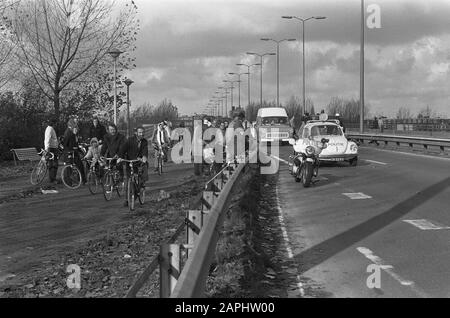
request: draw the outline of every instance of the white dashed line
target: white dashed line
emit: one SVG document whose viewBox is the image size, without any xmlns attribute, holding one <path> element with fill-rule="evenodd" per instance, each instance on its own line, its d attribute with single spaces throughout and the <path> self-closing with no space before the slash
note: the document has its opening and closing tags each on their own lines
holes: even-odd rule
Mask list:
<svg viewBox="0 0 450 318">
<path fill-rule="evenodd" d="M 394 267 L 391 265 L 386 265 L 383 259 L 374 254 L 370 249 L 363 247 L 358 247 L 357 250 L 373 263 L 377 265 L 403 286 L 409 287 L 417 294 L 422 297 L 426 298 L 429 296 L 419 288 L 415 286 L 415 284 L 413 281 L 404 279 L 399 275 L 394 272 Z"/>
<path fill-rule="evenodd" d="M 371 163 L 373 163 L 381 165 L 387 165 L 387 163 L 377 161 L 364 159 L 364 161 Z"/>
<path fill-rule="evenodd" d="M 410 224 L 422 230 L 443 230 L 450 229 L 450 227 L 438 224 L 435 224 L 425 219 L 419 219 L 415 220 L 404 220 L 402 221 Z"/>
<path fill-rule="evenodd" d="M 372 197 L 363 193 L 359 192 L 361 193 L 341 193 L 345 196 L 346 196 L 352 200 L 356 200 L 371 199 Z"/>
<path fill-rule="evenodd" d="M 276 194 L 277 208 L 279 213 L 279 217 L 278 217 L 281 229 L 282 229 L 283 238 L 285 242 L 287 252 L 290 259 L 294 259 L 294 255 L 291 248 L 291 244 L 288 235 L 283 215 L 283 213 L 280 202 L 278 192 L 278 187 L 276 187 Z M 297 276 L 297 286 L 300 292 L 300 294 L 303 298 L 305 295 L 304 288 L 299 275 L 295 275 Z"/>
</svg>

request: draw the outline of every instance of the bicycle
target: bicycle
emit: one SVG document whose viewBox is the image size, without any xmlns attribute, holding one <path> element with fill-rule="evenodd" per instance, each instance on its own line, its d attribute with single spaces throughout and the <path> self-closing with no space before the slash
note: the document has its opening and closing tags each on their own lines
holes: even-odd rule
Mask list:
<svg viewBox="0 0 450 318">
<path fill-rule="evenodd" d="M 73 190 L 77 189 L 81 186 L 82 182 L 82 175 L 75 163 L 75 150 L 71 150 L 73 151 L 68 152 L 65 158 L 71 161 L 68 164 L 65 159 L 64 166 L 64 167 L 61 172 L 61 176 L 63 184 L 68 188 Z"/>
<path fill-rule="evenodd" d="M 142 160 L 121 160 L 124 162 L 129 163 L 130 171 L 130 176 L 127 183 L 127 198 L 128 204 L 130 211 L 134 211 L 135 207 L 135 200 L 137 195 L 137 197 L 141 206 L 145 203 L 145 188 L 142 181 L 141 177 L 143 168 L 146 168 L 142 164 L 138 169 L 138 173 L 134 173 L 134 164 L 140 162 L 138 163 L 142 163 Z"/>
<path fill-rule="evenodd" d="M 33 169 L 33 170 L 31 174 L 30 181 L 32 185 L 40 185 L 43 181 L 44 180 L 46 175 L 49 168 L 49 161 L 54 160 L 54 154 L 50 152 L 48 152 L 43 149 L 38 153 L 41 157 L 41 158 L 38 163 Z"/>
<path fill-rule="evenodd" d="M 92 195 L 94 195 L 98 193 L 98 189 L 100 184 L 102 184 L 102 181 L 100 177 L 100 171 L 101 167 L 100 166 L 97 170 L 96 165 L 95 163 L 94 165 L 92 160 L 85 160 L 89 165 L 90 166 L 88 175 L 87 176 L 87 181 L 89 190 Z"/>
<path fill-rule="evenodd" d="M 157 148 L 157 155 L 156 153 L 158 165 L 157 167 L 158 175 L 160 175 L 160 177 L 163 172 L 164 158 L 165 157 L 163 148 Z"/>
<path fill-rule="evenodd" d="M 102 185 L 103 189 L 103 194 L 106 201 L 111 201 L 114 190 L 116 190 L 119 199 L 124 192 L 125 183 L 117 167 L 117 164 L 112 164 L 112 161 L 118 158 L 104 158 L 107 163 L 105 168 L 105 173 L 104 173 Z"/>
</svg>

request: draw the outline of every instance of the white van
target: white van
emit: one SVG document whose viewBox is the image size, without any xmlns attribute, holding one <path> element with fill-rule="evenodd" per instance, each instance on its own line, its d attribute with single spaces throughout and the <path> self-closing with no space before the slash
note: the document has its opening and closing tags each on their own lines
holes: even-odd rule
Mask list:
<svg viewBox="0 0 450 318">
<path fill-rule="evenodd" d="M 291 137 L 292 139 L 292 130 L 287 113 L 285 109 L 281 107 L 269 107 L 267 108 L 260 108 L 258 111 L 256 125 L 257 130 L 258 134 L 258 138 L 259 142 L 288 142 Z"/>
</svg>

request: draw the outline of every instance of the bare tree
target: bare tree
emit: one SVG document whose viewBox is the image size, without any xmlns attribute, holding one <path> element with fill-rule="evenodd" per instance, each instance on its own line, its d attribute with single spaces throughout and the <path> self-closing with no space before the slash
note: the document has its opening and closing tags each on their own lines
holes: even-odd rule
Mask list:
<svg viewBox="0 0 450 318">
<path fill-rule="evenodd" d="M 115 48 L 125 51 L 132 47 L 135 39 L 138 21 L 136 17 L 137 8 L 133 1 L 86 0 L 28 0 L 20 3 L 12 18 L 12 28 L 18 48 L 18 56 L 23 63 L 28 68 L 40 89 L 53 102 L 55 115 L 59 117 L 61 110 L 61 93 L 70 86 L 86 77 L 91 69 L 103 63 L 108 52 Z M 121 57 L 126 59 L 127 55 Z"/>
<path fill-rule="evenodd" d="M 432 118 L 437 117 L 436 114 L 436 113 L 430 105 L 427 105 L 425 108 L 421 109 L 418 115 L 418 118 Z"/>
<path fill-rule="evenodd" d="M 403 106 L 398 109 L 396 116 L 397 119 L 408 119 L 412 118 L 411 112 L 409 108 L 404 106 Z"/>
<path fill-rule="evenodd" d="M 16 74 L 19 67 L 14 55 L 14 51 L 15 47 L 13 39 L 13 35 L 11 31 L 11 24 L 8 18 L 9 14 L 18 3 L 18 0 L 0 0 L 0 69 L 0 89 L 10 82 L 12 79 L 16 78 Z"/>
</svg>

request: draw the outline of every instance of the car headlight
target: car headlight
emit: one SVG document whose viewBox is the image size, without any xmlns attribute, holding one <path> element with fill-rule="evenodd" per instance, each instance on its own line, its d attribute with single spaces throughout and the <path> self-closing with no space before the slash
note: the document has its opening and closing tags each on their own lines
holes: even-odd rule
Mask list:
<svg viewBox="0 0 450 318">
<path fill-rule="evenodd" d="M 355 144 L 352 144 L 350 147 L 351 152 L 357 152 L 358 148 L 359 147 Z"/>
<path fill-rule="evenodd" d="M 310 146 L 309 146 L 307 147 L 306 147 L 305 151 L 307 155 L 312 155 L 316 152 L 315 151 L 314 147 Z"/>
</svg>

